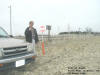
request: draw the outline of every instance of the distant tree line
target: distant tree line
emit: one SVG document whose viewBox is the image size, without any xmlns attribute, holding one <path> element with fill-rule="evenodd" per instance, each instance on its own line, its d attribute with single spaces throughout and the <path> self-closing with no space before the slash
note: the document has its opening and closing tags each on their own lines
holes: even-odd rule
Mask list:
<svg viewBox="0 0 100 75">
<path fill-rule="evenodd" d="M 60 32 L 59 35 L 68 34 L 91 34 L 96 35 L 100 35 L 100 32 L 89 32 L 83 31 L 85 32 L 77 31 L 73 31 L 69 32 Z"/>
<path fill-rule="evenodd" d="M 88 27 L 87 28 L 86 26 L 85 31 L 82 32 L 80 29 L 80 27 L 78 31 L 74 31 L 66 32 L 60 32 L 59 35 L 68 34 L 91 34 L 96 35 L 100 35 L 100 32 L 93 32 L 92 28 Z"/>
</svg>

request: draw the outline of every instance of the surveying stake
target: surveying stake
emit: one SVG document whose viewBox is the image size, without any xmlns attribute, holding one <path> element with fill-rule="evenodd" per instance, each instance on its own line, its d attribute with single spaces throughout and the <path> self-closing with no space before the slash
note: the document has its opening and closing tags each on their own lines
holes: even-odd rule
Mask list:
<svg viewBox="0 0 100 75">
<path fill-rule="evenodd" d="M 43 32 L 45 32 L 45 26 L 40 26 L 42 34 L 42 52 L 44 56 L 45 54 L 44 42 Z"/>
</svg>

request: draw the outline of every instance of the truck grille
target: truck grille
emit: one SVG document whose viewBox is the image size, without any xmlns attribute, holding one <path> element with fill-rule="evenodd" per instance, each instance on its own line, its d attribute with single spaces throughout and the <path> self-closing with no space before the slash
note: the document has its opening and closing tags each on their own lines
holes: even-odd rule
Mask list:
<svg viewBox="0 0 100 75">
<path fill-rule="evenodd" d="M 13 56 L 23 54 L 27 53 L 27 46 L 22 46 L 18 47 L 14 47 L 6 48 L 3 49 L 4 55 L 5 56 Z"/>
</svg>

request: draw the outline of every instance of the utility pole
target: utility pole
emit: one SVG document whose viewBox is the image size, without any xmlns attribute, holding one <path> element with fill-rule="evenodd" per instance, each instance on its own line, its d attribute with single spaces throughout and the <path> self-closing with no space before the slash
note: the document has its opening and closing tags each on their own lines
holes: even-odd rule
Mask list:
<svg viewBox="0 0 100 75">
<path fill-rule="evenodd" d="M 10 2 L 10 7 L 9 5 L 10 13 L 10 35 L 12 35 L 12 11 L 11 0 Z"/>
<path fill-rule="evenodd" d="M 70 24 L 68 24 L 68 34 L 70 34 Z"/>
<path fill-rule="evenodd" d="M 12 9 L 11 4 L 9 8 L 10 8 L 10 35 L 12 35 Z"/>
<path fill-rule="evenodd" d="M 68 24 L 68 34 L 69 40 L 71 36 L 70 35 L 70 24 Z"/>
</svg>

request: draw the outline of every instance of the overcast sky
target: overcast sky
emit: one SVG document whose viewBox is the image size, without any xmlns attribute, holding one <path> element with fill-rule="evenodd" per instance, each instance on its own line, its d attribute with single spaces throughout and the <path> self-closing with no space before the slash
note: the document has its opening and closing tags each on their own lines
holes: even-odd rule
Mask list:
<svg viewBox="0 0 100 75">
<path fill-rule="evenodd" d="M 32 20 L 35 22 L 35 27 L 40 35 L 40 26 L 43 25 L 51 25 L 52 27 L 52 34 L 56 34 L 60 32 L 67 31 L 68 31 L 68 23 L 70 26 L 70 30 L 73 31 L 77 31 L 80 27 L 83 32 L 87 26 L 93 29 L 93 31 L 99 31 L 100 33 L 100 0 L 0 0 L 0 26 L 2 26 L 9 34 L 9 23 L 9 9 L 8 7 L 11 3 L 12 7 L 12 16 L 13 34 L 16 35 L 24 35 L 24 31 L 27 26 L 29 21 Z M 45 34 L 47 32 L 46 30 Z M 11 1 L 13 2 L 10 2 Z"/>
</svg>

